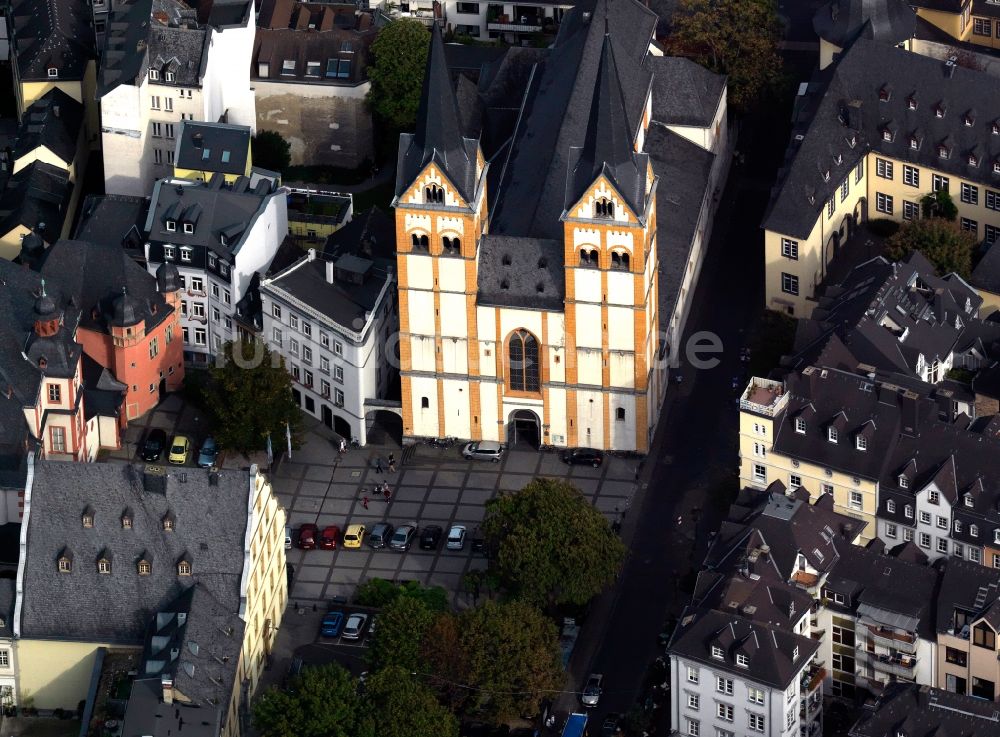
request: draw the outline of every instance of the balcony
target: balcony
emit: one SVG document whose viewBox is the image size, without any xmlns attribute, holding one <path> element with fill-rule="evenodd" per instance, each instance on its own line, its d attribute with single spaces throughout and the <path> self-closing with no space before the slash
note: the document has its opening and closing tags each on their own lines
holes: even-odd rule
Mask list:
<svg viewBox="0 0 1000 737">
<path fill-rule="evenodd" d="M 782 382 L 753 377 L 740 399 L 740 410 L 764 416 L 772 417 L 783 409 L 787 402 L 788 397 Z"/>
<path fill-rule="evenodd" d="M 507 16 L 501 16 L 496 22 L 490 21 L 487 25 L 488 30 L 493 31 L 509 32 L 532 33 L 541 32 L 543 27 L 541 22 L 527 19 L 527 18 L 517 20 L 526 22 L 515 22 L 507 20 Z"/>
<path fill-rule="evenodd" d="M 804 696 L 812 693 L 821 687 L 827 674 L 826 669 L 822 666 L 814 663 L 803 674 L 800 684 L 800 691 Z"/>
<path fill-rule="evenodd" d="M 917 646 L 915 637 L 911 635 L 903 633 L 899 633 L 889 629 L 868 624 L 870 625 L 865 625 L 868 634 L 868 638 L 876 645 L 911 654 L 915 654 Z"/>
<path fill-rule="evenodd" d="M 908 679 L 914 678 L 917 659 L 911 656 L 882 654 L 867 650 L 862 644 L 856 651 L 856 658 L 859 663 L 867 663 L 879 672 L 888 673 Z"/>
</svg>

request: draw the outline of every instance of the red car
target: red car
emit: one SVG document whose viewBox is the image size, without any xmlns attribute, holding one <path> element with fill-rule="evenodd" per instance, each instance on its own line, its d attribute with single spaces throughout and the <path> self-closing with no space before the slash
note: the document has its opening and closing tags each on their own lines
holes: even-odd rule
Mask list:
<svg viewBox="0 0 1000 737">
<path fill-rule="evenodd" d="M 332 550 L 336 548 L 340 532 L 338 527 L 334 526 L 327 526 L 322 532 L 318 543 L 319 549 Z"/>
<path fill-rule="evenodd" d="M 298 545 L 299 549 L 308 550 L 316 548 L 316 540 L 318 532 L 317 525 L 310 523 L 301 525 L 299 529 Z"/>
</svg>

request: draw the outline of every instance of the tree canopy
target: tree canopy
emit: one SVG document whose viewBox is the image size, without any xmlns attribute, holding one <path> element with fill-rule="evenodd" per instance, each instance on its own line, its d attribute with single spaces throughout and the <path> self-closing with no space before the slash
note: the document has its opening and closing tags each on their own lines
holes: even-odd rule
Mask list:
<svg viewBox="0 0 1000 737">
<path fill-rule="evenodd" d="M 397 665 L 410 671 L 421 670 L 423 666 L 422 650 L 425 634 L 434 622 L 435 615 L 421 599 L 405 596 L 399 596 L 385 607 L 378 615 L 378 626 L 367 653 L 368 660 L 374 669 Z"/>
<path fill-rule="evenodd" d="M 774 0 L 681 0 L 671 19 L 672 31 L 666 43 L 669 53 L 689 58 L 717 73 L 728 75 L 728 102 L 736 110 L 747 110 L 772 86 L 781 79 L 782 61 L 777 49 L 781 29 Z"/>
<path fill-rule="evenodd" d="M 258 698 L 253 708 L 254 726 L 263 737 L 367 737 L 373 733 L 364 729 L 364 709 L 357 697 L 357 683 L 347 670 L 337 664 L 308 667 L 291 679 L 287 691 L 271 687 Z"/>
<path fill-rule="evenodd" d="M 378 608 L 384 607 L 401 597 L 407 597 L 421 600 L 431 612 L 444 612 L 448 607 L 448 592 L 440 586 L 424 586 L 415 581 L 409 581 L 403 584 L 397 584 L 386 579 L 378 578 L 372 578 L 359 585 L 354 599 L 359 605 Z"/>
<path fill-rule="evenodd" d="M 291 380 L 280 357 L 272 354 L 262 341 L 224 344 L 221 364 L 210 368 L 210 382 L 203 396 L 214 421 L 214 436 L 221 446 L 242 452 L 257 451 L 264 447 L 269 432 L 275 448 L 280 448 L 285 442 L 286 422 L 294 431 L 299 421 L 299 411 L 291 392 Z"/>
<path fill-rule="evenodd" d="M 252 140 L 251 150 L 253 163 L 257 166 L 273 171 L 282 172 L 290 166 L 291 159 L 290 152 L 290 143 L 277 132 L 269 130 L 260 130 Z"/>
<path fill-rule="evenodd" d="M 973 233 L 961 230 L 957 224 L 941 218 L 932 217 L 906 223 L 887 241 L 886 256 L 893 260 L 904 260 L 914 251 L 920 251 L 934 266 L 939 276 L 953 272 L 966 279 L 970 275 L 972 268 L 973 254 L 978 242 Z"/>
<path fill-rule="evenodd" d="M 372 44 L 370 52 L 372 57 L 367 69 L 371 86 L 368 96 L 368 102 L 374 114 L 388 127 L 396 131 L 411 131 L 414 127 L 420 102 L 424 74 L 430 39 L 430 34 L 424 25 L 416 19 L 401 18 L 394 21 L 381 30 Z"/>
<path fill-rule="evenodd" d="M 380 737 L 457 737 L 459 733 L 458 721 L 452 713 L 438 702 L 432 690 L 421 681 L 423 677 L 398 666 L 392 666 L 383 669 L 369 677 L 365 685 L 365 697 L 374 734 Z"/>
<path fill-rule="evenodd" d="M 510 594 L 543 608 L 550 608 L 564 604 L 583 605 L 615 579 L 624 558 L 625 549 L 605 518 L 578 489 L 562 480 L 534 479 L 519 492 L 502 494 L 487 502 L 482 529 L 491 550 L 496 552 L 490 563 L 504 588 Z"/>
</svg>

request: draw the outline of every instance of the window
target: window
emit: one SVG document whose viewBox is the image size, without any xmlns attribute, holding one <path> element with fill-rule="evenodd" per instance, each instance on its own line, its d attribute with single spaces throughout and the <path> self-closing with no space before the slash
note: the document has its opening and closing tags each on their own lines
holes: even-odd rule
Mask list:
<svg viewBox="0 0 1000 737">
<path fill-rule="evenodd" d="M 801 480 L 801 476 L 796 474 L 790 474 L 789 480 L 789 484 L 790 490 L 794 490 L 802 486 Z"/>
<path fill-rule="evenodd" d="M 760 689 L 750 686 L 752 687 L 748 687 L 748 700 L 752 703 L 763 706 L 765 697 L 764 691 Z"/>
<path fill-rule="evenodd" d="M 720 660 L 724 658 L 724 653 L 723 649 L 717 646 L 713 645 L 711 648 L 711 653 L 712 657 L 716 659 L 720 659 Z"/>
<path fill-rule="evenodd" d="M 138 574 L 142 576 L 150 575 L 151 571 L 151 564 L 145 560 L 141 560 L 138 564 Z"/>
<path fill-rule="evenodd" d="M 151 109 L 156 110 L 160 109 L 160 96 L 151 96 L 150 103 Z"/>
<path fill-rule="evenodd" d="M 898 534 L 898 530 L 897 525 L 893 524 L 886 524 L 886 536 L 892 539 L 896 539 Z"/>
<path fill-rule="evenodd" d="M 175 76 L 174 72 L 168 71 L 165 74 L 165 78 L 166 82 L 174 82 L 175 78 Z M 189 91 L 189 95 L 190 97 L 190 93 Z"/>
<path fill-rule="evenodd" d="M 947 518 L 940 516 L 939 515 L 936 519 L 937 528 L 942 529 L 948 529 L 948 522 Z"/>
<path fill-rule="evenodd" d="M 860 451 L 866 451 L 868 446 L 867 445 L 867 438 L 860 434 L 856 436 L 856 449 Z"/>
<path fill-rule="evenodd" d="M 321 64 L 317 61 L 307 61 L 306 68 L 306 77 L 319 77 Z"/>
<path fill-rule="evenodd" d="M 834 492 L 834 488 L 832 484 L 824 483 L 821 486 L 821 494 L 827 494 L 832 495 Z"/>
<path fill-rule="evenodd" d="M 931 536 L 927 533 L 921 532 L 919 538 L 918 545 L 923 548 L 930 548 L 931 542 Z"/>
<path fill-rule="evenodd" d="M 962 202 L 967 204 L 978 205 L 978 198 L 979 192 L 978 187 L 964 182 L 961 185 L 960 197 Z"/>
<path fill-rule="evenodd" d="M 167 164 L 174 164 L 174 157 L 175 153 L 172 149 L 168 149 L 166 152 Z"/>
<path fill-rule="evenodd" d="M 840 188 L 840 201 L 843 202 L 846 200 L 849 194 L 849 179 L 845 179 L 842 184 Z"/>
<path fill-rule="evenodd" d="M 71 560 L 65 556 L 61 556 L 58 561 L 58 569 L 60 573 L 67 573 L 71 572 Z"/>
<path fill-rule="evenodd" d="M 192 571 L 192 567 L 190 562 L 186 561 L 180 561 L 178 564 L 178 575 L 183 576 L 190 576 Z"/>
<path fill-rule="evenodd" d="M 935 505 L 939 504 L 940 499 L 940 495 L 938 491 L 934 490 L 928 490 L 928 503 Z"/>
<path fill-rule="evenodd" d="M 765 718 L 763 715 L 752 713 L 748 713 L 748 726 L 751 730 L 759 732 L 764 732 L 765 728 Z"/>
<path fill-rule="evenodd" d="M 337 356 L 343 356 L 343 344 L 338 341 L 334 341 L 334 354 Z"/>
<path fill-rule="evenodd" d="M 165 137 L 171 139 L 175 139 L 175 127 L 173 123 L 165 123 L 164 126 Z"/>
<path fill-rule="evenodd" d="M 154 159 L 154 164 L 159 165 L 163 163 L 163 150 L 156 148 L 153 149 Z"/>
<path fill-rule="evenodd" d="M 190 290 L 197 292 L 204 292 L 204 282 L 203 278 L 199 277 L 191 277 L 190 284 Z"/>
<path fill-rule="evenodd" d="M 288 59 L 283 61 L 282 66 L 282 75 L 289 76 L 293 76 L 295 73 L 296 64 L 295 60 Z"/>
<path fill-rule="evenodd" d="M 992 556 L 992 568 L 1000 568 L 1000 554 L 994 553 Z"/>
<path fill-rule="evenodd" d="M 930 513 L 926 511 L 920 511 L 920 522 L 923 524 L 931 524 L 932 518 Z"/>
<path fill-rule="evenodd" d="M 937 538 L 937 551 L 943 554 L 947 554 L 948 550 L 948 540 L 945 538 Z"/>
<path fill-rule="evenodd" d="M 749 667 L 749 660 L 746 655 L 741 653 L 737 653 L 735 657 L 736 665 L 740 667 L 747 668 Z"/>
<path fill-rule="evenodd" d="M 804 418 L 800 417 L 795 419 L 795 429 L 796 433 L 803 434 L 806 432 L 806 422 Z"/>
<path fill-rule="evenodd" d="M 834 213 L 835 209 L 835 202 L 832 196 L 827 203 L 827 217 L 832 217 Z"/>
<path fill-rule="evenodd" d="M 716 688 L 717 692 L 732 696 L 733 694 L 733 680 L 722 677 L 717 677 L 717 681 Z"/>
<path fill-rule="evenodd" d="M 889 499 L 886 503 L 886 509 L 888 513 L 896 513 L 896 504 L 895 500 Z"/>
<path fill-rule="evenodd" d="M 794 295 L 799 295 L 799 280 L 797 276 L 786 273 L 782 273 L 781 278 L 782 291 L 787 294 Z"/>
<path fill-rule="evenodd" d="M 890 196 L 880 192 L 876 192 L 876 207 L 877 211 L 886 214 L 893 214 L 893 198 Z"/>
<path fill-rule="evenodd" d="M 162 124 L 159 122 L 151 122 L 151 135 L 157 138 L 162 137 Z"/>
<path fill-rule="evenodd" d="M 755 464 L 753 474 L 755 483 L 766 483 L 766 479 L 767 475 L 765 466 L 761 464 Z"/>
<path fill-rule="evenodd" d="M 978 526 L 974 524 L 970 524 L 969 528 L 969 532 L 970 536 L 974 537 L 978 537 Z"/>
<path fill-rule="evenodd" d="M 903 540 L 906 542 L 912 542 L 914 539 L 914 531 L 909 528 L 903 528 Z"/>
<path fill-rule="evenodd" d="M 182 261 L 187 262 L 191 262 L 192 249 L 187 247 L 181 247 L 180 252 L 180 256 Z M 189 224 L 185 224 L 185 232 L 189 232 L 187 229 Z"/>
<path fill-rule="evenodd" d="M 272 328 L 272 339 L 274 343 L 280 347 L 282 345 L 282 341 L 283 337 L 282 332 L 279 328 Z"/>
<path fill-rule="evenodd" d="M 200 302 L 192 302 L 191 307 L 192 315 L 195 317 L 205 317 L 205 305 Z"/>
<path fill-rule="evenodd" d="M 616 421 L 620 422 L 624 422 L 626 419 L 626 412 L 625 408 L 619 407 L 616 410 Z"/>
<path fill-rule="evenodd" d="M 932 179 L 932 190 L 936 192 L 941 190 L 945 191 L 949 191 L 950 181 L 948 177 L 942 176 L 937 174 L 933 174 Z"/>
<path fill-rule="evenodd" d="M 614 203 L 606 198 L 602 198 L 595 201 L 594 208 L 595 218 L 610 219 L 615 217 L 615 207 Z"/>
<path fill-rule="evenodd" d="M 329 335 L 324 332 L 320 332 L 319 337 L 320 345 L 323 347 L 328 349 L 330 344 Z"/>
<path fill-rule="evenodd" d="M 98 573 L 103 574 L 111 574 L 111 562 L 107 559 L 103 558 L 99 560 L 97 565 Z"/>
<path fill-rule="evenodd" d="M 613 251 L 611 254 L 611 268 L 617 270 L 623 270 L 627 271 L 630 270 L 630 255 L 626 252 Z"/>
<path fill-rule="evenodd" d="M 903 167 L 903 180 L 905 185 L 913 187 L 920 187 L 919 183 L 920 179 L 919 174 L 919 169 L 916 167 L 905 165 Z"/>
<path fill-rule="evenodd" d="M 884 159 L 878 158 L 876 160 L 876 172 L 878 177 L 889 179 L 893 179 L 893 175 L 894 171 L 893 162 Z"/>
<path fill-rule="evenodd" d="M 57 384 L 48 384 L 47 387 L 49 402 L 57 404 L 61 402 L 61 387 Z"/>
<path fill-rule="evenodd" d="M 733 705 L 722 703 L 717 703 L 717 717 L 725 721 L 732 722 L 734 719 L 734 709 Z"/>
<path fill-rule="evenodd" d="M 158 338 L 154 337 L 150 342 L 149 347 L 149 355 L 150 359 L 154 359 L 158 354 Z"/>
<path fill-rule="evenodd" d="M 996 649 L 996 634 L 985 622 L 981 622 L 973 628 L 973 642 L 976 646 L 992 650 Z"/>
<path fill-rule="evenodd" d="M 975 547 L 969 547 L 969 560 L 977 564 L 981 562 L 981 552 L 979 548 Z"/>
<path fill-rule="evenodd" d="M 461 14 L 470 14 L 479 15 L 479 3 L 475 2 L 457 2 L 457 12 Z"/>
<path fill-rule="evenodd" d="M 687 682 L 695 684 L 699 683 L 699 670 L 696 668 L 687 665 Z M 422 399 L 426 402 L 426 396 Z"/>
<path fill-rule="evenodd" d="M 862 158 L 859 162 L 855 169 L 855 177 L 854 179 L 855 183 L 859 183 L 863 177 L 864 173 L 864 159 Z"/>
<path fill-rule="evenodd" d="M 766 457 L 767 453 L 766 444 L 754 442 L 753 446 L 754 450 L 754 455 L 760 457 Z"/>
<path fill-rule="evenodd" d="M 978 235 L 978 221 L 964 217 L 960 218 L 960 227 L 962 231 L 970 232 L 974 235 Z"/>
<path fill-rule="evenodd" d="M 297 339 L 291 337 L 289 347 L 289 351 L 292 355 L 297 356 L 299 355 L 299 343 Z"/>
<path fill-rule="evenodd" d="M 539 363 L 539 349 L 537 341 L 533 335 L 524 330 L 518 330 L 510 337 L 508 351 L 509 373 L 509 382 L 511 390 L 516 391 L 536 392 L 540 391 Z"/>
<path fill-rule="evenodd" d="M 984 230 L 984 241 L 989 244 L 1000 241 L 1000 227 L 994 226 L 986 223 Z"/>
<path fill-rule="evenodd" d="M 329 359 L 325 356 L 320 355 L 320 369 L 321 373 L 328 374 L 330 373 L 330 366 Z"/>
<path fill-rule="evenodd" d="M 54 452 L 66 452 L 65 432 L 65 428 L 59 427 L 51 427 L 51 450 Z"/>
<path fill-rule="evenodd" d="M 195 341 L 194 341 L 196 345 L 206 345 L 206 330 L 203 328 L 196 328 L 195 331 Z"/>
<path fill-rule="evenodd" d="M 312 351 L 310 347 L 303 345 L 302 350 L 302 358 L 304 362 L 311 365 L 312 363 Z"/>
<path fill-rule="evenodd" d="M 303 384 L 308 387 L 311 387 L 313 384 L 313 375 L 311 371 L 305 370 L 303 372 Z"/>
<path fill-rule="evenodd" d="M 289 325 L 294 329 L 299 329 L 299 320 L 298 316 L 294 314 L 290 314 L 289 319 Z"/>
<path fill-rule="evenodd" d="M 164 97 L 164 110 L 168 112 L 173 112 L 173 97 Z"/>
<path fill-rule="evenodd" d="M 839 434 L 837 428 L 832 426 L 828 428 L 828 442 L 836 444 L 839 438 Z"/>
<path fill-rule="evenodd" d="M 852 509 L 859 510 L 863 509 L 863 495 L 861 492 L 852 490 L 850 493 L 850 498 L 849 505 Z"/>
<path fill-rule="evenodd" d="M 781 245 L 781 252 L 783 257 L 794 260 L 798 260 L 798 241 L 792 240 L 793 239 L 782 238 Z"/>
<path fill-rule="evenodd" d="M 913 202 L 904 200 L 902 204 L 903 206 L 903 220 L 911 221 L 919 219 L 920 210 L 918 204 Z"/>
<path fill-rule="evenodd" d="M 981 36 L 990 37 L 992 34 L 992 20 L 985 18 L 973 18 L 973 34 Z"/>
<path fill-rule="evenodd" d="M 697 720 L 693 720 L 689 718 L 687 720 L 687 734 L 690 737 L 700 737 L 700 724 Z"/>
<path fill-rule="evenodd" d="M 901 489 L 908 489 L 908 479 L 904 474 L 900 474 L 898 478 L 898 484 Z"/>
</svg>

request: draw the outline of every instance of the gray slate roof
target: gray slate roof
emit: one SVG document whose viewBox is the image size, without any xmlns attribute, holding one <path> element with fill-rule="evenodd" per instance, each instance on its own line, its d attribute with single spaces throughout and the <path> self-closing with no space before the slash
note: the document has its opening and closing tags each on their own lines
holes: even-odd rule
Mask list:
<svg viewBox="0 0 1000 737">
<path fill-rule="evenodd" d="M 1000 124 L 1000 96 L 995 94 L 996 79 L 988 74 L 959 67 L 860 37 L 844 53 L 839 62 L 824 71 L 811 86 L 818 91 L 806 101 L 807 120 L 796 125 L 763 225 L 768 230 L 798 238 L 807 237 L 826 202 L 869 149 L 980 184 L 1000 187 L 1000 176 L 993 174 L 993 162 L 1000 154 L 993 126 Z M 938 156 L 941 145 L 948 149 L 948 159 Z M 920 147 L 911 150 L 911 137 L 917 138 Z M 975 155 L 978 165 L 970 166 L 969 155 Z M 909 98 L 915 99 L 917 109 L 910 109 Z M 945 112 L 942 118 L 935 114 L 940 105 Z M 893 140 L 882 140 L 886 130 Z"/>
<path fill-rule="evenodd" d="M 247 126 L 208 122 L 184 121 L 181 125 L 176 147 L 175 166 L 184 169 L 207 171 L 239 175 L 245 174 L 247 161 L 250 151 L 251 129 Z"/>
<path fill-rule="evenodd" d="M 936 630 L 941 633 L 961 634 L 955 615 L 960 610 L 964 616 L 980 617 L 1000 599 L 1000 570 L 986 567 L 966 561 L 957 557 L 949 557 L 944 564 L 944 570 L 936 603 Z"/>
<path fill-rule="evenodd" d="M 996 704 L 992 701 L 953 693 L 923 685 L 899 682 L 888 686 L 872 709 L 865 709 L 850 731 L 850 737 L 931 737 L 990 737 L 997 734 L 999 729 Z"/>
<path fill-rule="evenodd" d="M 645 61 L 645 65 L 653 74 L 653 103 L 652 116 L 654 120 L 665 125 L 707 127 L 712 123 L 726 88 L 726 76 L 714 73 L 687 58 L 649 55 Z"/>
<path fill-rule="evenodd" d="M 0 233 L 6 234 L 20 225 L 32 230 L 40 235 L 46 243 L 52 243 L 59 237 L 67 214 L 66 210 L 74 186 L 69 180 L 66 170 L 39 160 L 31 163 L 11 176 L 0 198 Z"/>
<path fill-rule="evenodd" d="M 101 245 L 113 245 L 126 250 L 133 259 L 144 260 L 143 245 L 144 240 L 143 233 L 149 202 L 147 198 L 128 195 L 88 195 L 82 205 L 81 218 L 73 238 Z"/>
<path fill-rule="evenodd" d="M 209 485 L 209 471 L 195 468 L 169 469 L 162 491 L 144 489 L 143 467 L 117 463 L 88 464 L 41 462 L 36 465 L 27 535 L 21 625 L 23 638 L 80 640 L 132 645 L 141 644 L 153 613 L 166 609 L 173 600 L 193 583 L 205 588 L 230 614 L 239 612 L 250 477 L 247 471 L 223 471 L 218 473 L 218 485 Z M 96 563 L 103 550 L 112 557 L 112 573 L 99 575 Z M 56 563 L 64 553 L 72 556 L 72 572 L 60 574 Z M 192 576 L 178 576 L 177 563 L 187 555 L 192 565 Z M 152 562 L 151 575 L 138 576 L 137 563 L 144 556 Z M 94 510 L 94 527 L 87 529 L 82 526 L 82 513 L 88 506 Z M 205 647 L 222 635 L 205 625 Z M 121 519 L 127 508 L 133 513 L 132 529 L 124 529 Z M 163 518 L 170 513 L 176 518 L 173 531 L 163 530 Z"/>
<path fill-rule="evenodd" d="M 1000 240 L 989 246 L 971 274 L 970 282 L 974 287 L 995 293 L 1000 293 Z"/>
<path fill-rule="evenodd" d="M 876 41 L 892 45 L 904 42 L 914 35 L 916 28 L 916 14 L 905 0 L 831 0 L 818 10 L 813 19 L 813 28 L 819 37 L 843 49 L 860 35 Z"/>
<path fill-rule="evenodd" d="M 563 241 L 515 237 L 489 234 L 481 240 L 478 273 L 478 304 L 530 309 L 563 310 L 565 294 Z"/>
<path fill-rule="evenodd" d="M 14 0 L 11 4 L 12 55 L 17 64 L 20 81 L 51 81 L 48 68 L 57 68 L 59 80 L 82 80 L 88 63 L 96 57 L 96 41 L 91 22 L 90 6 L 77 0 Z"/>
<path fill-rule="evenodd" d="M 16 160 L 40 147 L 46 147 L 68 165 L 74 163 L 82 130 L 84 109 L 82 105 L 58 88 L 54 88 L 29 106 L 20 124 L 14 154 Z"/>
</svg>

